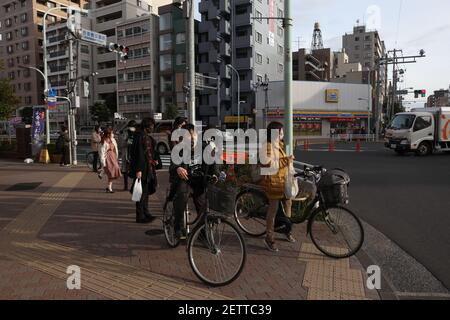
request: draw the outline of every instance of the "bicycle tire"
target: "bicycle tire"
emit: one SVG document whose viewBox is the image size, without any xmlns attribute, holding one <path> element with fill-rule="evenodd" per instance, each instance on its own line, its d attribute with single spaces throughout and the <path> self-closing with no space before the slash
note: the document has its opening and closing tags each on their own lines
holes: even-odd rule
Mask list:
<svg viewBox="0 0 450 320">
<path fill-rule="evenodd" d="M 164 206 L 163 225 L 164 234 L 166 241 L 169 246 L 169 247 L 174 248 L 178 247 L 180 245 L 181 239 L 177 238 L 175 235 L 174 224 L 173 203 L 174 202 L 167 202 Z"/>
<path fill-rule="evenodd" d="M 232 271 L 230 276 L 225 277 L 220 280 L 212 279 L 208 276 L 203 267 L 204 266 L 208 269 L 214 268 L 217 265 L 221 264 L 224 258 L 219 256 L 225 251 L 228 250 L 222 244 L 223 239 L 220 236 L 219 245 L 213 247 L 212 243 L 204 243 L 209 242 L 203 233 L 203 240 L 199 238 L 202 237 L 202 231 L 206 233 L 206 224 L 203 223 L 195 227 L 188 241 L 188 259 L 191 267 L 195 275 L 204 283 L 212 287 L 216 287 L 225 286 L 235 281 L 240 275 L 244 269 L 247 257 L 245 242 L 238 228 L 231 223 L 224 219 L 218 218 L 208 218 L 207 221 L 213 225 L 211 230 L 217 226 L 225 226 L 231 234 L 235 237 L 236 243 L 240 251 L 237 255 L 237 258 L 232 260 L 237 260 L 236 267 Z M 200 257 L 196 252 L 195 248 L 201 248 L 203 252 L 207 253 L 211 256 L 215 256 L 215 262 L 212 263 L 203 261 L 199 261 Z M 222 265 L 219 269 L 223 270 L 227 269 Z M 217 270 L 212 274 L 218 274 Z"/>
<path fill-rule="evenodd" d="M 258 212 L 264 209 L 259 203 L 268 205 L 268 201 L 266 197 L 260 192 L 253 190 L 246 190 L 239 193 L 236 199 L 234 214 L 235 219 L 237 224 L 242 231 L 248 235 L 254 237 L 260 237 L 266 234 L 266 213 Z M 242 207 L 243 209 L 242 201 L 249 201 L 254 203 L 249 203 L 249 207 L 247 207 L 247 210 L 252 212 L 243 213 Z M 248 196 L 248 199 L 244 199 L 244 198 Z M 255 208 L 250 206 L 255 205 Z M 248 214 L 246 219 L 245 214 Z M 265 210 L 267 213 L 267 208 Z"/>
<path fill-rule="evenodd" d="M 312 214 L 308 226 L 308 230 L 313 243 L 319 251 L 329 257 L 337 259 L 343 259 L 348 258 L 356 254 L 362 247 L 364 240 L 364 230 L 360 220 L 350 209 L 340 206 L 332 206 L 327 209 L 327 217 L 323 217 L 324 209 L 322 208 L 317 208 Z M 342 235 L 347 228 L 351 233 L 343 235 L 343 239 L 339 239 L 339 241 L 330 241 L 331 234 L 326 233 L 327 229 L 333 233 L 332 227 L 336 232 L 339 227 L 339 231 Z M 345 218 L 340 220 L 339 222 L 326 220 L 330 218 L 330 213 L 334 210 L 345 214 Z M 346 245 L 349 249 L 347 250 L 342 247 Z M 337 220 L 335 216 L 333 220 Z M 342 224 L 341 226 L 337 224 Z"/>
</svg>

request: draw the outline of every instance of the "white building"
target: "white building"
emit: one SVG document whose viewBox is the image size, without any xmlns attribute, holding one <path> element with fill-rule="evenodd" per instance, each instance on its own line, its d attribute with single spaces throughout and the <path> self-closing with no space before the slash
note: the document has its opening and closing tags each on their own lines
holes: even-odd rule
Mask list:
<svg viewBox="0 0 450 320">
<path fill-rule="evenodd" d="M 361 129 L 368 130 L 368 115 L 372 109 L 370 87 L 366 84 L 355 84 L 323 82 L 293 81 L 294 137 L 305 137 L 328 138 L 332 132 L 337 134 L 344 133 L 353 133 Z M 267 96 L 263 90 L 257 90 L 257 102 L 256 125 L 257 129 L 263 128 L 272 121 L 278 121 L 283 122 L 285 109 L 284 94 L 284 82 L 280 81 L 270 82 Z"/>
</svg>

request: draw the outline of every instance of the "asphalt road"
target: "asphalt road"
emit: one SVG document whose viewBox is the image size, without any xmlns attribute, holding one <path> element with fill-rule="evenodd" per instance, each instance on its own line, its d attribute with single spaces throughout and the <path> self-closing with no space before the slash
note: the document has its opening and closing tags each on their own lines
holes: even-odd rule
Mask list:
<svg viewBox="0 0 450 320">
<path fill-rule="evenodd" d="M 351 151 L 355 146 L 343 145 L 337 146 L 338 152 L 331 153 L 327 151 L 327 146 L 312 146 L 313 151 L 308 152 L 300 151 L 295 152 L 298 161 L 320 165 L 330 168 L 344 168 L 350 175 L 352 180 L 350 189 L 351 207 L 368 223 L 384 234 L 431 272 L 448 290 L 450 286 L 450 154 L 436 154 L 429 157 L 421 158 L 413 155 L 401 157 L 385 149 L 379 144 L 363 145 L 363 152 L 359 153 Z M 397 269 L 398 273 L 405 271 Z"/>
</svg>

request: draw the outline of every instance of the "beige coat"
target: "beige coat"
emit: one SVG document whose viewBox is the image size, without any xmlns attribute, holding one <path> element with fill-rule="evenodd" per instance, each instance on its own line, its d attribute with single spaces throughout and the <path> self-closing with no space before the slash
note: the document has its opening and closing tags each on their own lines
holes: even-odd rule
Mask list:
<svg viewBox="0 0 450 320">
<path fill-rule="evenodd" d="M 284 150 L 284 144 L 280 142 L 279 146 L 272 150 L 272 144 L 268 142 L 267 147 L 267 155 L 270 162 L 269 163 L 270 166 L 277 168 L 277 173 L 270 175 L 265 175 L 260 183 L 260 185 L 264 188 L 265 192 L 269 199 L 274 200 L 281 200 L 285 198 L 285 186 L 286 178 L 289 168 L 289 161 Z M 278 163 L 274 163 L 275 160 Z"/>
<path fill-rule="evenodd" d="M 99 152 L 99 148 L 101 140 L 101 135 L 98 133 L 94 131 L 92 134 L 91 139 L 91 148 L 93 152 Z"/>
</svg>

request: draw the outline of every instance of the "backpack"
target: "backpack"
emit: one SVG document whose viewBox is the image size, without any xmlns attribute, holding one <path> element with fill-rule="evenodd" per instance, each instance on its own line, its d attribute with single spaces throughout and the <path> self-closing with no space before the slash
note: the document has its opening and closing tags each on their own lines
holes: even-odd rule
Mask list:
<svg viewBox="0 0 450 320">
<path fill-rule="evenodd" d="M 61 133 L 58 138 L 56 142 L 56 148 L 57 152 L 62 152 L 64 148 L 65 140 L 63 135 Z"/>
</svg>

